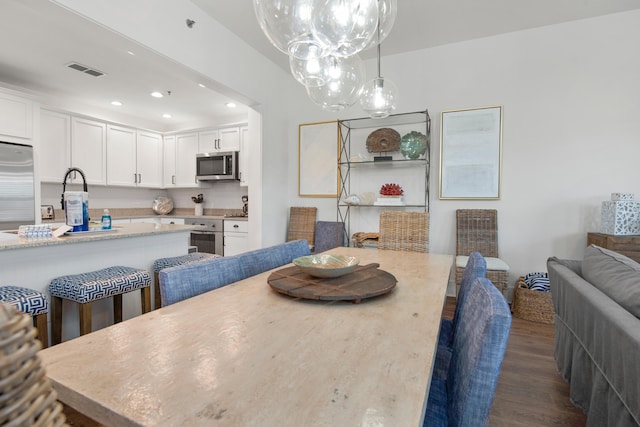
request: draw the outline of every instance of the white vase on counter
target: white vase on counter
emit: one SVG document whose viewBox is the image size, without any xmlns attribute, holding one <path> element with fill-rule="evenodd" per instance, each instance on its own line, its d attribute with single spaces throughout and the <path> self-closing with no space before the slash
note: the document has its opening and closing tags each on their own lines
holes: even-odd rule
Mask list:
<svg viewBox="0 0 640 427">
<path fill-rule="evenodd" d="M 195 206 L 195 216 L 202 216 L 203 214 L 203 204 L 201 203 L 196 203 Z"/>
</svg>

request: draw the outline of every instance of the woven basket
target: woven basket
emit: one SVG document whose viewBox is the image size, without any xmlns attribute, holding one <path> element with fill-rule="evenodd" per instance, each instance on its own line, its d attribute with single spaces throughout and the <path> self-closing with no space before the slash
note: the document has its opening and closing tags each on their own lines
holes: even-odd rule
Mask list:
<svg viewBox="0 0 640 427">
<path fill-rule="evenodd" d="M 0 303 L 0 425 L 31 426 L 59 426 L 66 425 L 61 403 L 56 401 L 57 395 L 52 388 L 37 353 L 42 345 L 35 339 L 36 331 L 33 327 L 31 317 L 5 304 Z"/>
<path fill-rule="evenodd" d="M 527 287 L 524 281 L 524 277 L 520 277 L 516 285 L 512 307 L 513 316 L 522 319 L 545 324 L 554 324 L 554 310 L 550 292 L 545 292 L 536 290 L 532 290 Z"/>
<path fill-rule="evenodd" d="M 360 248 L 370 246 L 378 246 L 379 233 L 375 232 L 357 232 L 352 235 L 352 241 L 354 247 L 358 247 Z"/>
</svg>

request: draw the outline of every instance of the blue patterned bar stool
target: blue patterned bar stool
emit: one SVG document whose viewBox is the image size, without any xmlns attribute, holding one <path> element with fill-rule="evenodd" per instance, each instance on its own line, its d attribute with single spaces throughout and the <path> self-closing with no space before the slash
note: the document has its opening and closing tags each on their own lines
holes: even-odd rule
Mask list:
<svg viewBox="0 0 640 427">
<path fill-rule="evenodd" d="M 48 347 L 48 339 L 47 316 L 49 305 L 48 299 L 45 294 L 28 288 L 13 286 L 0 286 L 0 301 L 11 305 L 21 311 L 31 316 L 33 320 L 33 324 L 36 328 L 38 332 L 38 338 L 44 348 Z"/>
<path fill-rule="evenodd" d="M 150 294 L 151 276 L 146 270 L 121 266 L 114 266 L 103 269 L 86 273 L 57 277 L 50 282 L 49 289 L 52 299 L 52 344 L 59 344 L 62 340 L 62 303 L 64 298 L 78 304 L 79 312 L 80 336 L 92 332 L 91 305 L 93 301 L 113 297 L 114 323 L 122 322 L 122 295 L 136 290 L 141 290 L 141 299 L 142 313 L 150 312 Z"/>
<path fill-rule="evenodd" d="M 159 274 L 160 270 L 176 266 L 194 263 L 220 257 L 221 255 L 199 252 L 195 252 L 184 255 L 164 258 L 155 260 L 153 265 L 154 277 L 154 309 L 159 309 L 162 305 L 159 283 Z"/>
</svg>

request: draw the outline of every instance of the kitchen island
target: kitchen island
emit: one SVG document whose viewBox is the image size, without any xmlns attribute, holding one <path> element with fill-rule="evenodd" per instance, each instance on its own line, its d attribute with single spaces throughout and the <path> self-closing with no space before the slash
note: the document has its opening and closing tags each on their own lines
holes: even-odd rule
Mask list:
<svg viewBox="0 0 640 427">
<path fill-rule="evenodd" d="M 10 285 L 23 286 L 48 294 L 48 286 L 51 279 L 58 276 L 88 272 L 111 266 L 119 265 L 146 269 L 151 272 L 154 260 L 159 258 L 183 255 L 188 253 L 190 231 L 200 227 L 191 225 L 132 223 L 115 226 L 113 231 L 60 236 L 47 239 L 30 239 L 20 238 L 15 234 L 0 231 L 0 270 L 2 274 L 1 285 Z M 107 299 L 93 302 L 93 326 L 94 330 L 110 325 L 113 321 L 112 299 Z M 63 313 L 63 341 L 78 336 L 78 313 L 72 303 L 65 301 Z M 135 292 L 123 295 L 123 319 L 128 319 L 140 314 L 140 293 Z"/>
</svg>

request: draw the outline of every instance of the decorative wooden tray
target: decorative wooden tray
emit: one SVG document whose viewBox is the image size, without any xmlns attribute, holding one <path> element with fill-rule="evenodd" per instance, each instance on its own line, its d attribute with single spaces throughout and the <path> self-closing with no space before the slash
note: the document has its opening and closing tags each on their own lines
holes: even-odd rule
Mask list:
<svg viewBox="0 0 640 427">
<path fill-rule="evenodd" d="M 359 267 L 351 273 L 340 277 L 328 279 L 315 278 L 303 272 L 296 266 L 284 268 L 272 273 L 267 280 L 272 289 L 283 294 L 298 298 L 318 300 L 341 300 L 359 303 L 363 299 L 374 297 L 390 292 L 396 286 L 397 280 L 392 274 L 377 268 L 379 264 L 373 263 Z"/>
</svg>

